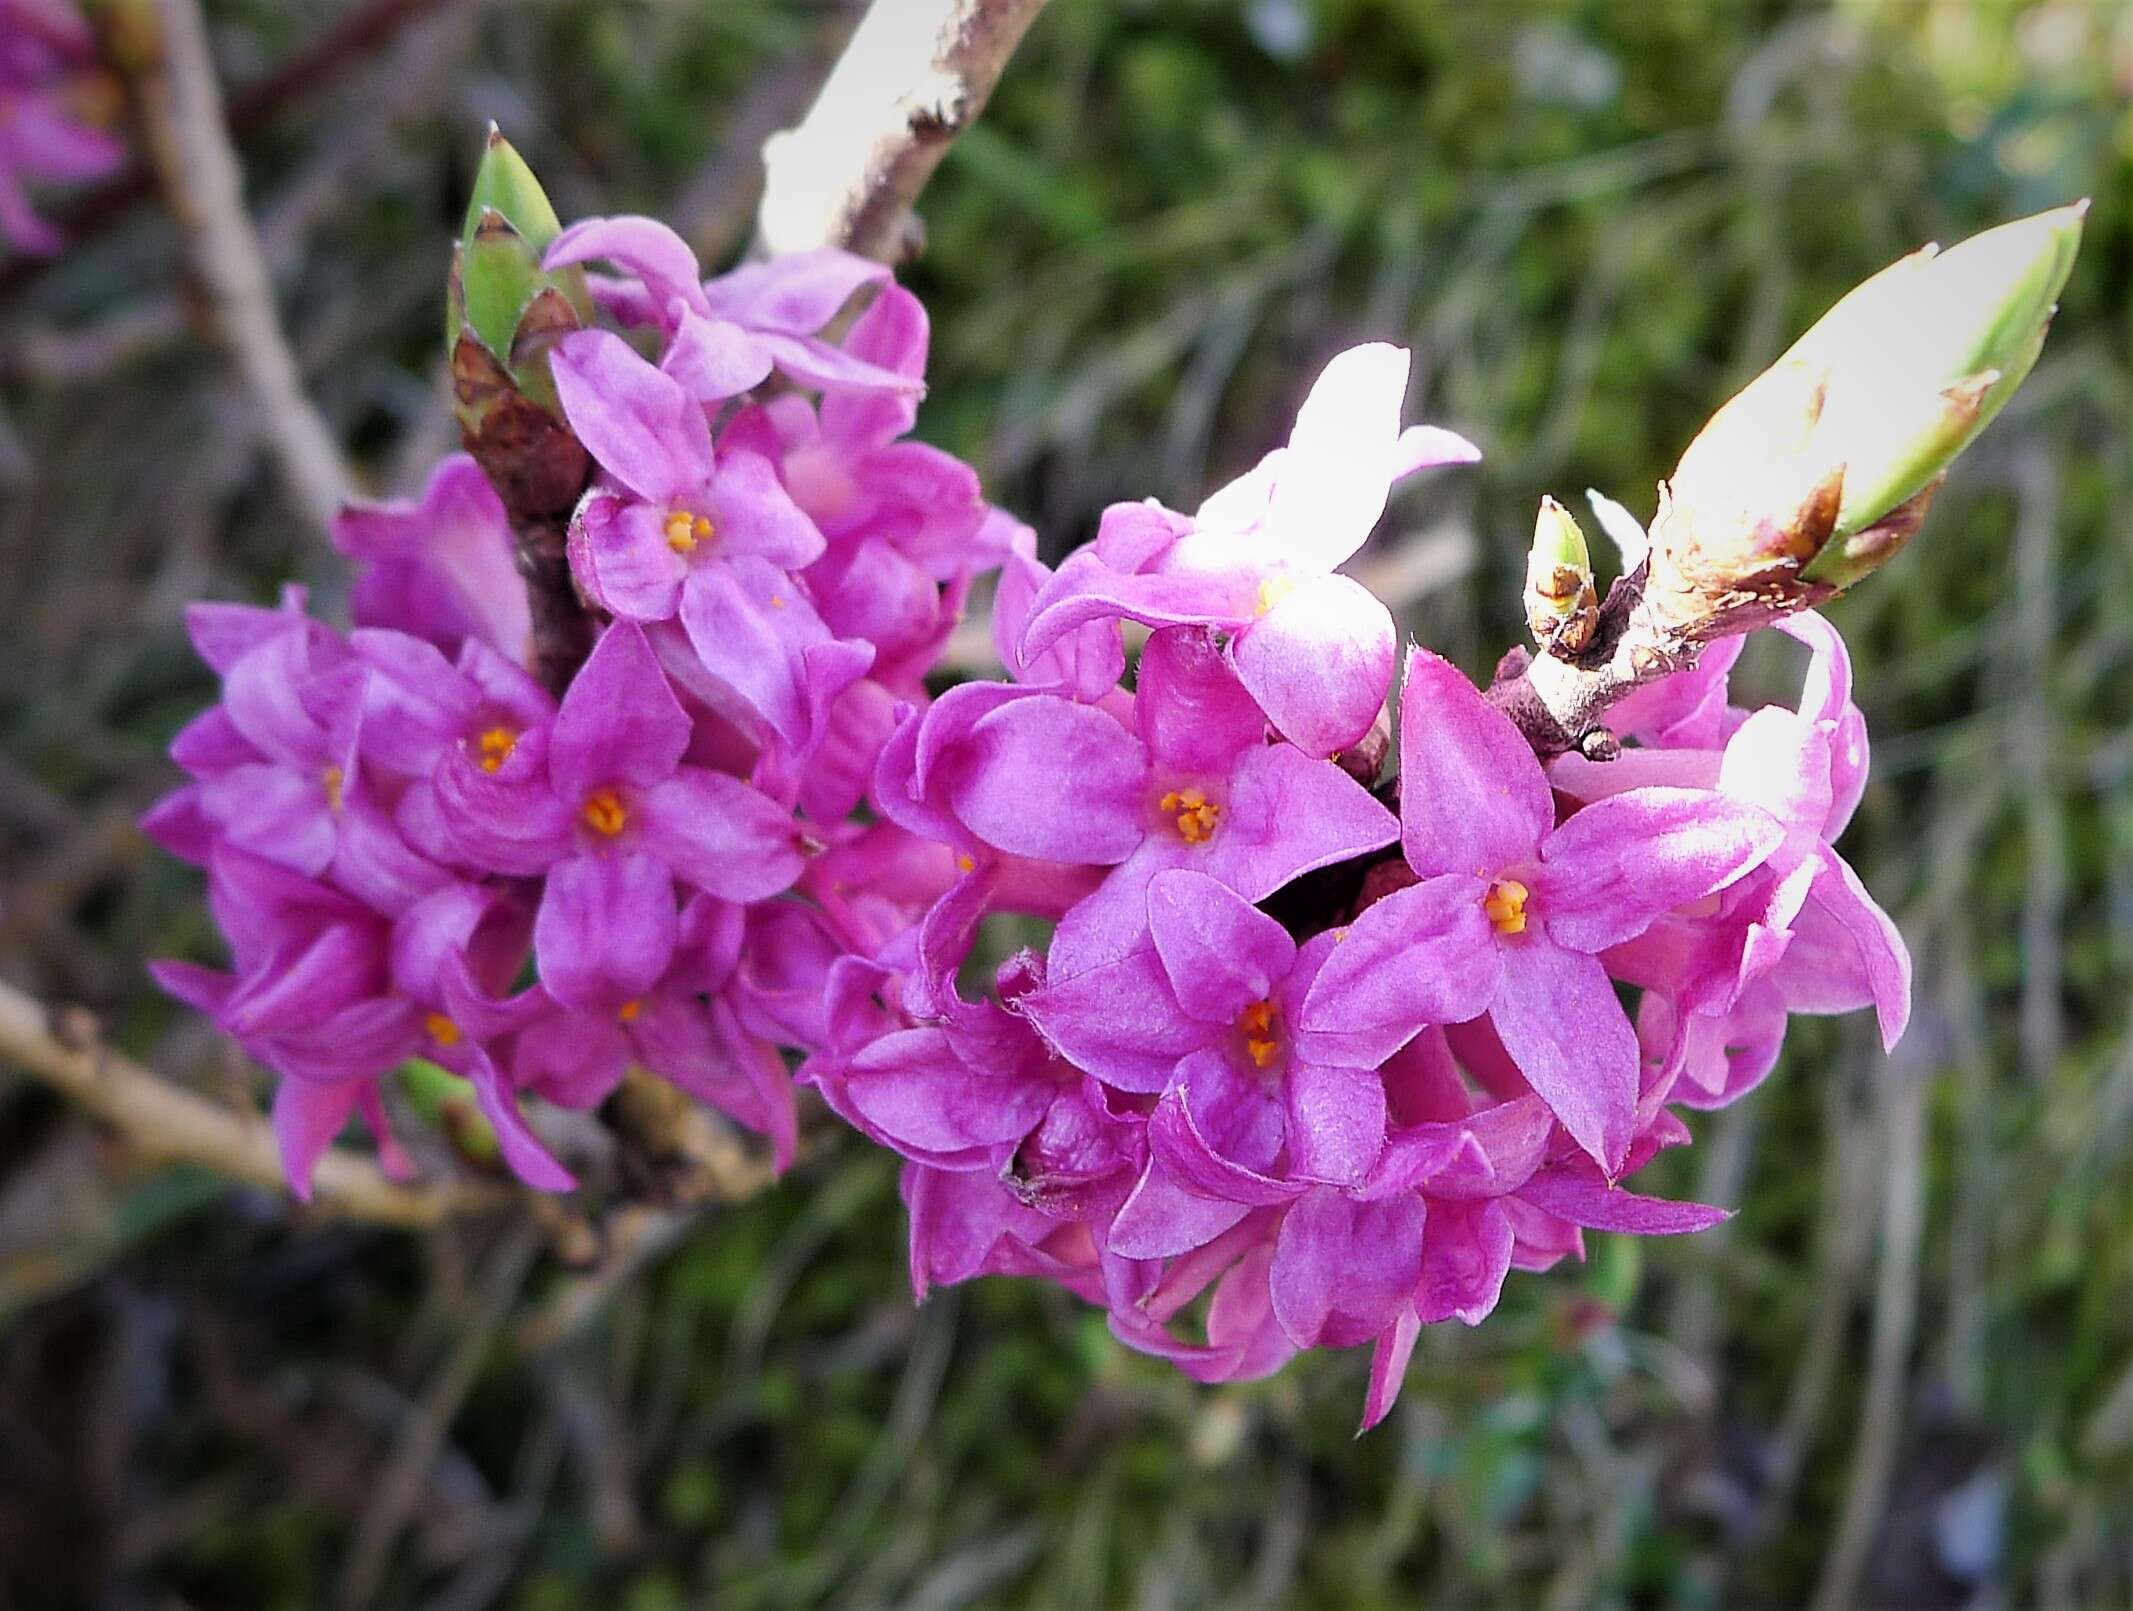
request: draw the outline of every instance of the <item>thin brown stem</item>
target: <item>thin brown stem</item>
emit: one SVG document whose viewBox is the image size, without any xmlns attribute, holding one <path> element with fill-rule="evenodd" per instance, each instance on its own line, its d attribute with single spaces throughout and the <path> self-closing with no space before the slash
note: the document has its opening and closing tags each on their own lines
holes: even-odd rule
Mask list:
<svg viewBox="0 0 2133 1611">
<path fill-rule="evenodd" d="M 133 1154 L 152 1161 L 199 1164 L 233 1180 L 277 1188 L 284 1183 L 279 1151 L 265 1118 L 215 1104 L 105 1047 L 87 1013 L 54 1011 L 13 986 L 0 981 L 0 1061 L 18 1065 L 113 1128 Z M 508 1196 L 503 1187 L 466 1182 L 417 1185 L 392 1182 L 374 1164 L 351 1151 L 335 1148 L 322 1155 L 314 1177 L 312 1207 L 329 1216 L 404 1227 L 433 1226 L 455 1215 L 497 1205 Z"/>
<path fill-rule="evenodd" d="M 202 295 L 207 314 L 254 400 L 260 427 L 293 496 L 323 534 L 352 491 L 352 479 L 335 437 L 304 392 L 298 365 L 279 320 L 259 238 L 244 207 L 241 170 L 225 124 L 221 94 L 197 0 L 158 0 L 159 52 L 138 76 L 136 96 L 149 156 L 180 228 L 189 269 Z"/>
<path fill-rule="evenodd" d="M 892 263 L 912 254 L 911 207 L 954 140 L 980 114 L 1016 45 L 1042 8 L 1044 0 L 874 0 L 802 123 L 764 143 L 766 185 L 758 221 L 758 248 L 768 256 L 835 244 Z"/>
<path fill-rule="evenodd" d="M 258 80 L 229 95 L 227 122 L 231 137 L 242 142 L 266 127 L 293 105 L 330 84 L 355 61 L 386 46 L 407 24 L 442 6 L 467 0 L 370 0 Z M 156 176 L 149 165 L 138 159 L 98 185 L 78 193 L 57 211 L 56 222 L 63 236 L 77 244 L 106 232 L 156 189 Z M 0 266 L 0 300 L 31 283 L 58 259 L 18 256 Z"/>
</svg>

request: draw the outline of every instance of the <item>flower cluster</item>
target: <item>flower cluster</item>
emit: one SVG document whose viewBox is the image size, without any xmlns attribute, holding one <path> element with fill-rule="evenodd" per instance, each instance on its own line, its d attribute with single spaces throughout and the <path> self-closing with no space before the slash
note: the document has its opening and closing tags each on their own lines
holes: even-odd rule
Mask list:
<svg viewBox="0 0 2133 1611">
<path fill-rule="evenodd" d="M 32 210 L 24 183 L 72 183 L 97 178 L 119 164 L 124 151 L 115 138 L 80 115 L 91 92 L 95 39 L 70 0 L 0 0 L 0 244 L 25 253 L 48 254 L 59 249 L 61 237 Z"/>
<path fill-rule="evenodd" d="M 1188 516 L 1150 502 L 1112 507 L 1092 544 L 1049 571 L 1027 530 L 986 505 L 970 468 L 910 438 L 928 344 L 924 311 L 876 265 L 825 251 L 703 280 L 688 247 L 657 223 L 583 221 L 546 246 L 544 271 L 608 264 L 590 297 L 618 327 L 564 334 L 549 360 L 557 407 L 598 470 L 570 525 L 569 568 L 600 636 L 559 699 L 540 685 L 504 508 L 470 459 L 447 461 L 418 503 L 351 510 L 340 540 L 361 566 L 347 635 L 284 607 L 199 606 L 191 628 L 225 695 L 173 748 L 192 780 L 150 817 L 158 840 L 205 867 L 234 970 L 165 964 L 159 976 L 282 1075 L 274 1112 L 294 1184 L 353 1112 L 383 1132 L 380 1078 L 419 1057 L 469 1080 L 510 1167 L 534 1186 L 571 1184 L 522 1102 L 592 1107 L 636 1064 L 770 1136 L 781 1164 L 794 1149 L 794 1074 L 848 1124 L 902 1156 L 917 1290 L 993 1272 L 1045 1276 L 1106 1309 L 1118 1337 L 1210 1381 L 1265 1375 L 1302 1348 L 1375 1345 L 1365 1423 L 1387 1412 L 1422 1324 L 1486 1317 L 1507 1275 L 1580 1253 L 1585 1229 L 1668 1235 L 1714 1224 L 1723 1211 L 1641 1195 L 1621 1183 L 1688 1132 L 1671 1108 L 1729 1102 L 1769 1071 L 1789 1013 L 1875 1008 L 1892 1040 L 1908 1009 L 1902 942 L 1831 845 L 1861 793 L 1867 751 L 1841 642 L 1812 615 L 1783 624 L 1810 652 L 1800 707 L 1740 711 L 1727 702 L 1733 641 L 1622 704 L 1622 758 L 1540 760 L 1516 726 L 1448 661 L 1411 647 L 1397 704 L 1398 781 L 1379 783 L 1398 644 L 1387 608 L 1337 568 L 1365 542 L 1400 479 L 1479 456 L 1449 431 L 1400 427 L 1408 354 L 1369 344 L 1332 360 L 1283 445 Z M 1005 677 L 928 690 L 974 577 L 996 569 L 992 633 Z"/>
<path fill-rule="evenodd" d="M 159 843 L 204 867 L 234 970 L 162 963 L 157 976 L 280 1074 L 273 1115 L 291 1184 L 305 1193 L 318 1154 L 355 1112 L 370 1121 L 395 1168 L 379 1086 L 398 1065 L 418 1057 L 467 1080 L 510 1168 L 536 1187 L 569 1188 L 573 1177 L 527 1119 L 521 1098 L 590 1109 L 640 1065 L 770 1138 L 781 1166 L 796 1143 L 789 1052 L 816 1050 L 829 963 L 889 948 L 955 875 L 952 850 L 853 814 L 902 707 L 919 700 L 973 577 L 1026 537 L 984 505 L 973 471 L 906 436 L 922 386 L 929 332 L 920 305 L 874 264 L 832 252 L 702 282 L 686 246 L 649 220 L 586 222 L 553 243 L 553 262 L 601 257 L 632 274 L 598 288 L 617 318 L 657 337 L 657 364 L 608 330 L 572 334 L 551 357 L 561 411 L 599 468 L 571 529 L 575 583 L 609 623 L 559 698 L 532 676 L 532 616 L 504 506 L 472 459 L 454 455 L 415 502 L 351 507 L 336 536 L 358 567 L 348 634 L 308 618 L 296 591 L 277 609 L 199 604 L 188 624 L 224 698 L 180 733 L 171 753 L 191 779 L 146 819 Z M 860 296 L 872 298 L 839 342 L 817 334 Z"/>
<path fill-rule="evenodd" d="M 1518 729 L 1446 660 L 1411 648 L 1400 698 L 1397 814 L 1352 773 L 1375 779 L 1366 737 L 1391 688 L 1395 644 L 1383 606 L 1332 570 L 1363 541 L 1400 475 L 1474 454 L 1448 433 L 1399 430 L 1407 355 L 1370 346 L 1337 357 L 1309 396 L 1289 443 L 1187 518 L 1149 503 L 1112 508 L 1094 545 L 1050 575 L 1012 558 L 993 623 L 1010 680 L 962 685 L 907 719 L 881 757 L 873 799 L 890 821 L 956 848 L 964 873 L 899 955 L 851 960 L 828 1051 L 804 1071 L 840 1115 L 904 1156 L 916 1287 L 999 1271 L 1048 1276 L 1107 1308 L 1116 1335 L 1209 1381 L 1265 1375 L 1301 1348 L 1376 1345 L 1365 1424 L 1389 1409 L 1421 1325 L 1486 1317 L 1511 1266 L 1539 1270 L 1580 1249 L 1583 1229 L 1668 1235 L 1710 1226 L 1722 1211 L 1634 1194 L 1619 1183 L 1689 1133 L 1667 1105 L 1717 1106 L 1767 1073 L 1787 1014 L 1876 1006 L 1892 1039 L 1908 1010 L 1907 960 L 1892 927 L 1831 848 L 1864 782 L 1865 739 L 1841 642 L 1811 615 L 1786 624 L 1813 651 L 1802 708 L 1740 712 L 1726 703 L 1730 648 L 1635 697 L 1624 713 L 1638 744 L 1620 762 L 1539 761 Z M 1003 910 L 1058 918 L 1045 952 L 1013 955 L 974 1000 L 958 984 L 981 920 Z M 1120 620 L 1152 624 L 1129 691 L 1121 687 Z M 1337 866 L 1369 868 L 1361 880 L 1296 882 Z M 1634 1021 L 1620 1003 L 1618 982 L 1643 989 Z"/>
</svg>

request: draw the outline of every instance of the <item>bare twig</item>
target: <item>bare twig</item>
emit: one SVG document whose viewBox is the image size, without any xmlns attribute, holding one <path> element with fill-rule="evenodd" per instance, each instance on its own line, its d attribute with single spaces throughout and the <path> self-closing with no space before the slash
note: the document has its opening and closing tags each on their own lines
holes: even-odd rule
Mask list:
<svg viewBox="0 0 2133 1611">
<path fill-rule="evenodd" d="M 87 1014 L 57 1014 L 15 987 L 0 981 L 0 1061 L 17 1064 L 120 1132 L 132 1152 L 151 1160 L 198 1163 L 232 1179 L 275 1188 L 284 1181 L 272 1128 L 260 1117 L 219 1106 L 102 1046 Z M 406 1186 L 390 1180 L 372 1163 L 345 1149 L 329 1149 L 320 1159 L 313 1183 L 313 1207 L 327 1215 L 403 1227 L 432 1226 L 458 1214 L 503 1202 L 503 1188 L 465 1182 Z"/>
<path fill-rule="evenodd" d="M 890 262 L 910 255 L 909 210 L 956 136 L 980 114 L 1014 48 L 1042 8 L 1043 0 L 874 0 L 803 122 L 764 144 L 766 186 L 758 221 L 758 246 L 768 256 L 836 244 Z"/>
<path fill-rule="evenodd" d="M 746 96 L 721 120 L 715 153 L 679 193 L 670 210 L 672 220 L 706 265 L 722 262 L 747 236 L 763 192 L 762 152 L 765 142 L 805 113 L 857 26 L 863 8 L 855 0 L 831 0 L 816 23 L 808 43 L 789 60 L 766 67 Z"/>
<path fill-rule="evenodd" d="M 294 497 L 322 533 L 352 492 L 352 480 L 334 436 L 303 391 L 298 365 L 281 328 L 259 238 L 244 208 L 241 170 L 224 122 L 221 96 L 197 0 L 158 0 L 160 57 L 141 72 L 136 86 L 142 129 L 156 173 L 179 225 L 190 270 L 203 295 L 208 315 L 253 397 L 261 428 Z"/>
<path fill-rule="evenodd" d="M 241 142 L 259 131 L 294 104 L 328 84 L 351 62 L 386 45 L 402 26 L 429 11 L 460 0 L 370 0 L 257 81 L 234 92 L 229 99 L 227 122 L 231 136 Z M 137 160 L 102 183 L 84 191 L 58 211 L 56 222 L 63 235 L 76 245 L 110 229 L 157 186 L 152 168 Z M 18 255 L 0 266 L 0 301 L 29 284 L 59 259 Z"/>
</svg>

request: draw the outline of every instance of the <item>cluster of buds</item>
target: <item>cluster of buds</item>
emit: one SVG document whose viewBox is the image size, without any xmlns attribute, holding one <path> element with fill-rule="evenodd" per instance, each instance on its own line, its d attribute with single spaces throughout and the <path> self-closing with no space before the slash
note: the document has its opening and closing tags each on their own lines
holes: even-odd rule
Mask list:
<svg viewBox="0 0 2133 1611">
<path fill-rule="evenodd" d="M 496 143 L 453 281 L 453 343 L 471 456 L 448 460 L 418 503 L 351 510 L 340 539 L 361 566 L 347 635 L 284 607 L 198 606 L 192 632 L 225 694 L 174 746 L 191 780 L 149 818 L 158 840 L 204 866 L 234 969 L 165 964 L 158 975 L 282 1075 L 274 1111 L 294 1185 L 352 1113 L 384 1132 L 383 1081 L 414 1059 L 418 1105 L 464 1080 L 506 1165 L 535 1187 L 572 1184 L 535 1122 L 542 1105 L 589 1109 L 639 1067 L 794 1150 L 796 1083 L 903 1160 L 915 1288 L 1004 1273 L 1049 1279 L 1106 1310 L 1116 1336 L 1209 1382 L 1266 1375 L 1302 1349 L 1374 1345 L 1365 1424 L 1388 1412 L 1422 1325 L 1487 1317 L 1509 1273 L 1581 1255 L 1587 1230 L 1667 1235 L 1711 1226 L 1724 1210 L 1642 1194 L 1623 1183 L 1690 1133 L 1676 1110 L 1730 1103 L 1770 1072 L 1791 1014 L 1873 1010 L 1892 1045 L 1909 1013 L 1909 962 L 1897 931 L 1833 847 L 1865 788 L 1868 749 L 1843 643 L 1823 618 L 1795 609 L 1777 624 L 1807 651 L 1798 704 L 1741 709 L 1728 696 L 1736 636 L 1620 702 L 1618 757 L 1540 756 L 1521 729 L 1447 660 L 1410 646 L 1397 703 L 1398 777 L 1381 777 L 1400 644 L 1387 607 L 1337 569 L 1365 542 L 1400 479 L 1479 457 L 1448 430 L 1400 426 L 1409 354 L 1375 343 L 1336 356 L 1310 390 L 1287 441 L 1188 516 L 1151 501 L 1112 506 L 1091 545 L 1049 570 L 1027 528 L 987 506 L 969 467 L 911 438 L 928 341 L 923 309 L 876 264 L 824 250 L 704 279 L 682 240 L 642 217 L 557 225 L 522 166 Z M 1596 634 L 1590 559 L 1575 521 L 1551 502 L 1538 530 L 1526 601 L 1540 646 L 1564 668 Z M 590 651 L 544 660 L 529 480 L 580 478 L 563 557 Z M 974 578 L 996 570 L 991 635 L 1006 675 L 939 688 L 942 652 Z M 1833 506 L 1863 534 L 1919 494 L 1914 465 Z M 1693 450 L 1673 508 L 1704 496 Z"/>
<path fill-rule="evenodd" d="M 109 102 L 108 85 L 97 72 L 94 36 L 78 10 L 67 0 L 0 0 L 0 246 L 39 256 L 58 251 L 62 237 L 33 211 L 24 185 L 77 183 L 102 176 L 122 161 L 123 148 L 94 114 L 98 101 Z"/>
</svg>

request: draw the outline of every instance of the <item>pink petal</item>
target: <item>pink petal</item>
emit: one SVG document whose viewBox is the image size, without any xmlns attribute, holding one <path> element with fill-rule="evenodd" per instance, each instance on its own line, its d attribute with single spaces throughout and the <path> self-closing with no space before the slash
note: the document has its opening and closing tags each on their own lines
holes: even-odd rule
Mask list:
<svg viewBox="0 0 2133 1611">
<path fill-rule="evenodd" d="M 474 1090 L 478 1107 L 494 1131 L 505 1163 L 519 1179 L 537 1189 L 556 1192 L 572 1190 L 577 1181 L 552 1155 L 524 1119 L 516 1092 L 512 1090 L 487 1054 L 476 1047 L 465 1061 L 465 1073 Z"/>
<path fill-rule="evenodd" d="M 1264 746 L 1268 720 L 1227 662 L 1210 631 L 1194 628 L 1166 628 L 1151 635 L 1139 660 L 1134 701 L 1135 721 L 1155 766 L 1185 774 L 1227 772 L 1240 754 Z"/>
<path fill-rule="evenodd" d="M 849 252 L 827 247 L 780 256 L 766 262 L 746 264 L 708 282 L 703 288 L 707 308 L 752 328 L 808 335 L 820 330 L 863 288 L 888 281 L 891 271 L 883 264 Z"/>
<path fill-rule="evenodd" d="M 759 337 L 726 320 L 707 318 L 686 310 L 658 365 L 700 403 L 715 404 L 750 390 L 768 378 L 773 366 L 771 352 Z"/>
<path fill-rule="evenodd" d="M 916 415 L 915 387 L 924 379 L 930 336 L 927 314 L 919 299 L 903 287 L 890 284 L 854 323 L 843 343 L 845 352 L 911 383 L 906 389 L 833 391 L 822 400 L 821 413 L 824 435 L 836 441 L 868 445 L 886 444 L 910 430 Z"/>
<path fill-rule="evenodd" d="M 648 622 L 670 619 L 677 610 L 682 584 L 690 573 L 690 565 L 666 540 L 663 514 L 656 506 L 634 502 L 616 494 L 595 490 L 583 499 L 572 518 L 569 535 L 570 564 L 580 586 L 600 607 L 625 620 Z"/>
<path fill-rule="evenodd" d="M 924 392 L 923 382 L 871 363 L 831 343 L 816 338 L 765 331 L 758 338 L 781 371 L 801 385 L 826 392 L 852 391 L 911 395 Z"/>
<path fill-rule="evenodd" d="M 721 553 L 733 556 L 754 555 L 781 569 L 792 570 L 807 566 L 823 554 L 826 542 L 816 524 L 792 501 L 770 460 L 752 452 L 730 451 L 722 456 L 708 496 L 706 511 L 716 528 L 712 540 Z"/>
<path fill-rule="evenodd" d="M 1390 611 L 1356 580 L 1338 575 L 1308 579 L 1236 635 L 1231 651 L 1239 676 L 1279 731 L 1311 756 L 1328 756 L 1364 737 L 1377 718 L 1392 684 L 1396 635 Z"/>
<path fill-rule="evenodd" d="M 1502 945 L 1502 978 L 1488 1014 L 1511 1059 L 1578 1144 L 1607 1171 L 1618 1171 L 1625 1160 L 1634 1124 L 1638 1084 L 1639 1055 L 1634 1033 L 1599 960 L 1529 933 Z"/>
<path fill-rule="evenodd" d="M 1420 1328 L 1419 1321 L 1410 1306 L 1397 1314 L 1392 1325 L 1379 1335 L 1374 1346 L 1367 1394 L 1359 1434 L 1378 1425 L 1396 1403 Z"/>
<path fill-rule="evenodd" d="M 844 1089 L 855 1110 L 894 1144 L 939 1153 L 1019 1141 L 1043 1118 L 1057 1091 L 1047 1083 L 1014 1077 L 1010 1071 L 977 1070 L 954 1053 L 944 1029 L 923 1027 L 881 1037 L 858 1054 L 844 1069 Z"/>
<path fill-rule="evenodd" d="M 559 796 L 574 805 L 604 786 L 648 787 L 669 777 L 689 745 L 691 722 L 672 691 L 640 626 L 619 621 L 606 630 L 565 694 L 549 740 L 549 771 Z"/>
<path fill-rule="evenodd" d="M 616 334 L 591 329 L 566 336 L 552 352 L 550 366 L 559 399 L 572 430 L 604 469 L 644 501 L 663 506 L 692 495 L 712 473 L 711 438 L 702 408 L 677 382 L 643 359 Z"/>
<path fill-rule="evenodd" d="M 1151 945 L 1095 967 L 1051 981 L 1020 999 L 1019 1006 L 1062 1057 L 1104 1082 L 1126 1091 L 1153 1093 L 1164 1090 L 1179 1059 L 1211 1041 L 1210 1028 L 1182 1013 Z"/>
<path fill-rule="evenodd" d="M 276 1087 L 271 1114 L 283 1171 L 292 1192 L 301 1201 L 310 1202 L 316 1165 L 355 1112 L 363 1085 L 359 1081 L 321 1083 L 284 1077 Z"/>
<path fill-rule="evenodd" d="M 1229 1028 L 1249 1005 L 1269 998 L 1295 959 L 1296 945 L 1279 923 L 1215 880 L 1193 871 L 1173 870 L 1157 874 L 1148 886 L 1148 919 L 1151 936 L 1168 978 L 1186 1012 L 1203 1023 Z"/>
<path fill-rule="evenodd" d="M 1337 934 L 1338 939 L 1304 999 L 1297 1025 L 1301 1054 L 1317 1060 L 1370 1069 L 1389 1058 L 1426 1025 L 1461 1022 L 1484 1010 L 1496 991 L 1501 968 L 1499 947 L 1480 902 L 1487 887 L 1478 879 L 1447 876 L 1427 880 L 1379 900 Z"/>
<path fill-rule="evenodd" d="M 1203 869 L 1253 901 L 1261 900 L 1303 873 L 1344 861 L 1392 843 L 1398 836 L 1399 822 L 1369 792 L 1331 762 L 1312 759 L 1290 744 L 1276 744 L 1245 752 L 1235 768 L 1220 825 L 1204 847 Z"/>
<path fill-rule="evenodd" d="M 672 874 L 663 860 L 646 852 L 612 851 L 605 854 L 574 856 L 559 862 L 549 871 L 535 925 L 534 939 L 542 985 L 561 1003 L 587 1011 L 609 1011 L 648 992 L 665 971 L 674 951 L 678 927 Z"/>
<path fill-rule="evenodd" d="M 709 311 L 695 253 L 677 233 L 662 223 L 638 215 L 582 219 L 562 231 L 550 245 L 544 259 L 544 267 L 554 269 L 603 260 L 644 281 L 656 305 L 662 309 L 677 298 L 698 315 Z"/>
<path fill-rule="evenodd" d="M 1421 1200 L 1410 1197 L 1375 1203 L 1355 1202 L 1327 1188 L 1317 1188 L 1289 1209 L 1280 1228 L 1270 1278 L 1274 1309 L 1284 1332 L 1299 1347 L 1346 1347 L 1372 1339 L 1394 1323 L 1408 1301 L 1420 1274 L 1425 1213 Z"/>
<path fill-rule="evenodd" d="M 1184 1189 L 1159 1162 L 1152 1160 L 1111 1224 L 1108 1236 L 1109 1251 L 1126 1259 L 1172 1258 L 1207 1244 L 1252 1211 L 1244 1204 L 1218 1200 Z"/>
<path fill-rule="evenodd" d="M 797 830 L 788 811 L 754 788 L 725 774 L 684 766 L 667 781 L 635 797 L 631 814 L 641 849 L 665 862 L 681 881 L 722 899 L 742 902 L 766 899 L 791 887 L 805 865 Z"/>
<path fill-rule="evenodd" d="M 1000 850 L 1044 860 L 1103 865 L 1124 861 L 1147 834 L 1147 759 L 1139 741 L 1105 712 L 1060 698 L 1034 694 L 991 711 L 972 725 L 958 755 L 959 764 L 945 791 L 951 808 L 970 831 Z"/>
<path fill-rule="evenodd" d="M 683 589 L 680 610 L 682 627 L 706 672 L 740 698 L 762 723 L 795 748 L 804 748 L 811 736 L 806 650 L 829 641 L 829 632 L 794 578 L 765 560 L 747 555 L 697 566 Z"/>
<path fill-rule="evenodd" d="M 1580 1227 L 1636 1234 L 1657 1235 L 1689 1234 L 1705 1230 L 1731 1217 L 1730 1211 L 1704 1205 L 1647 1197 L 1609 1185 L 1589 1172 L 1567 1166 L 1540 1171 L 1517 1194 L 1527 1203 Z"/>
<path fill-rule="evenodd" d="M 1613 796 L 1580 809 L 1549 837 L 1543 848 L 1544 869 L 1533 893 L 1534 912 L 1557 945 L 1592 954 L 1635 937 L 1666 911 L 1718 891 L 1761 863 L 1785 838 L 1779 821 L 1755 807 L 1704 791 L 1648 788 Z"/>
<path fill-rule="evenodd" d="M 1792 940 L 1774 976 L 1793 1011 L 1820 1013 L 1849 1011 L 1872 1002 L 1885 1048 L 1892 1048 L 1907 1027 L 1911 997 L 1911 959 L 1900 932 L 1842 858 L 1825 848 L 1808 902 L 1796 919 Z"/>
<path fill-rule="evenodd" d="M 1425 1324 L 1455 1318 L 1470 1326 L 1480 1324 L 1494 1309 L 1510 1267 L 1515 1235 L 1503 1207 L 1494 1200 L 1463 1202 L 1433 1198 L 1428 1202 L 1422 1269 L 1415 1296 L 1418 1318 Z"/>
<path fill-rule="evenodd" d="M 1124 617 L 1153 627 L 1202 624 L 1234 628 L 1254 619 L 1257 599 L 1257 578 L 1240 575 L 1122 573 L 1103 563 L 1091 549 L 1070 556 L 1039 594 L 1023 638 L 1022 655 L 1026 660 L 1040 654 L 1060 638 L 1095 621 Z"/>
<path fill-rule="evenodd" d="M 1386 1141 L 1386 1093 L 1376 1069 L 1344 1068 L 1292 1061 L 1284 1083 L 1290 1173 L 1297 1178 L 1344 1186 L 1358 1181 L 1376 1163 Z"/>
<path fill-rule="evenodd" d="M 1410 650 L 1400 716 L 1401 816 L 1406 860 L 1424 877 L 1453 872 L 1486 878 L 1532 858 L 1554 823 L 1554 807 L 1547 779 L 1528 744 L 1509 720 L 1490 705 L 1455 666 L 1419 646 Z"/>
</svg>

